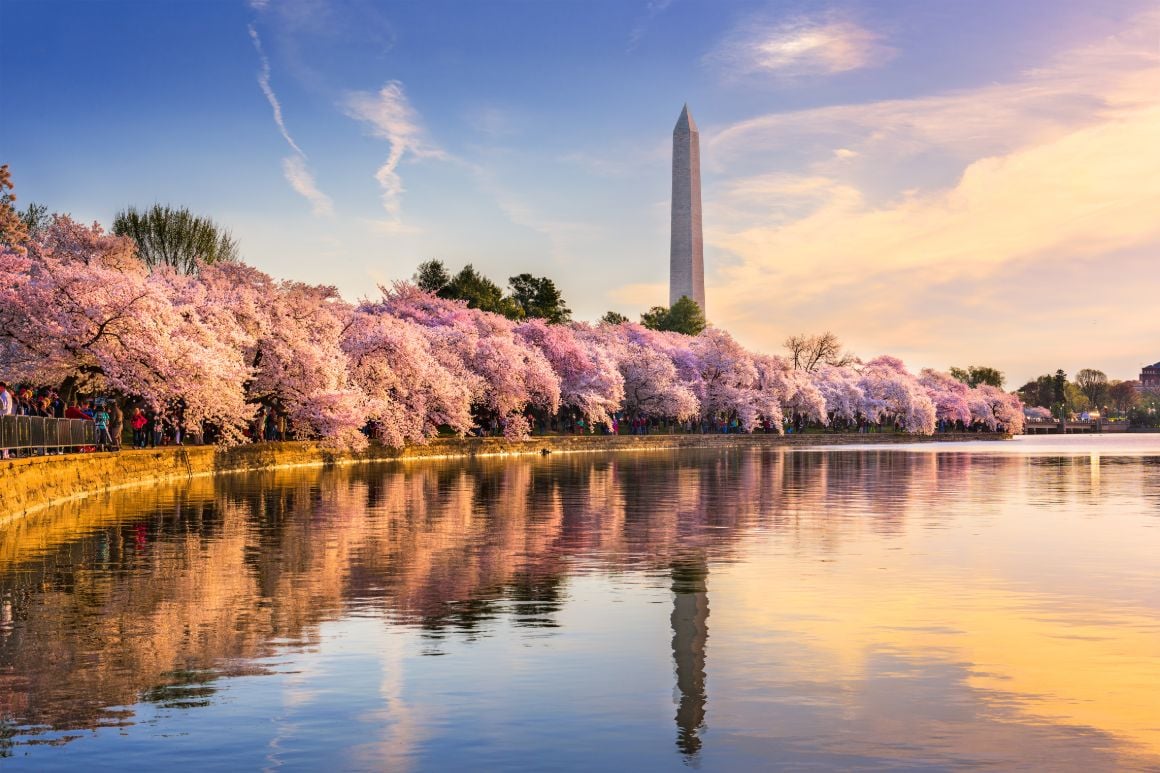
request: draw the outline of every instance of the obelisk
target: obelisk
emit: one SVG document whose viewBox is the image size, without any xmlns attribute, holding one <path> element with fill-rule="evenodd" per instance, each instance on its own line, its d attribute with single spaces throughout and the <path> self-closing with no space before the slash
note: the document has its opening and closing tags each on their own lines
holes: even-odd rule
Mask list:
<svg viewBox="0 0 1160 773">
<path fill-rule="evenodd" d="M 699 132 L 686 104 L 683 108 L 673 132 L 670 271 L 670 305 L 675 304 L 683 295 L 698 303 L 703 313 L 706 309 L 705 299 L 699 143 Z"/>
</svg>

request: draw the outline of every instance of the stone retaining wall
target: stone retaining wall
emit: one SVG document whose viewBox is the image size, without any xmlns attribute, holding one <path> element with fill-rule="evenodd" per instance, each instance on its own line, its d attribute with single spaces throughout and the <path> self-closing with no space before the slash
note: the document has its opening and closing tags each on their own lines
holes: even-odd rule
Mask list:
<svg viewBox="0 0 1160 773">
<path fill-rule="evenodd" d="M 500 438 L 448 438 L 398 449 L 375 447 L 356 453 L 329 450 L 315 443 L 300 442 L 259 444 L 227 448 L 192 446 L 0 460 L 0 530 L 7 521 L 69 499 L 143 484 L 239 471 L 360 463 L 398 459 L 443 458 L 522 454 L 621 451 L 658 451 L 682 448 L 715 447 L 805 447 L 874 443 L 897 443 L 1005 439 L 1003 434 L 947 434 L 930 437 L 874 433 L 866 434 L 740 435 L 563 436 L 536 437 L 522 442 Z"/>
</svg>

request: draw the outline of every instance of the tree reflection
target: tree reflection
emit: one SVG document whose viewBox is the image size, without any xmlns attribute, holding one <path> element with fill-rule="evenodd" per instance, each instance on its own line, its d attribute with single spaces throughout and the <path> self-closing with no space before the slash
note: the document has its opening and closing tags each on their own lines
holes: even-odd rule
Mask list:
<svg viewBox="0 0 1160 773">
<path fill-rule="evenodd" d="M 145 702 L 193 708 L 213 701 L 213 681 L 285 646 L 317 642 L 320 624 L 355 609 L 422 630 L 431 638 L 487 636 L 501 617 L 520 628 L 554 630 L 571 572 L 669 569 L 673 597 L 671 650 L 676 666 L 678 748 L 688 757 L 698 754 L 705 717 L 709 566 L 735 559 L 741 538 L 753 528 L 785 530 L 801 540 L 832 546 L 842 535 L 833 522 L 799 520 L 797 513 L 829 509 L 837 519 L 873 514 L 877 531 L 888 540 L 946 475 L 966 474 L 961 466 L 935 470 L 933 458 L 907 463 L 874 452 L 823 454 L 714 450 L 705 452 L 417 463 L 232 475 L 141 492 L 131 490 L 66 505 L 16 525 L 0 543 L 0 711 L 21 727 L 87 728 L 125 719 L 106 708 Z"/>
</svg>

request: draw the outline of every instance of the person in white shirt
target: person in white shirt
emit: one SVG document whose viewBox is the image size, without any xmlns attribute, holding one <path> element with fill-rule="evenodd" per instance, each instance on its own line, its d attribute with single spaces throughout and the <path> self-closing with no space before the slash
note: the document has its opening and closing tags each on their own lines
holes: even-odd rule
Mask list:
<svg viewBox="0 0 1160 773">
<path fill-rule="evenodd" d="M 0 417 L 9 416 L 14 415 L 14 403 L 13 396 L 5 382 L 0 381 Z M 7 448 L 0 448 L 0 458 L 6 459 L 10 456 Z"/>
</svg>

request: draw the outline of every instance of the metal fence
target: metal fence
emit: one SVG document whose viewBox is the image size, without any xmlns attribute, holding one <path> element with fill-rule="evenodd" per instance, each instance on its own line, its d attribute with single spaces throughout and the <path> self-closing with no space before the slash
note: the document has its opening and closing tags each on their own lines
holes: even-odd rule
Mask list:
<svg viewBox="0 0 1160 773">
<path fill-rule="evenodd" d="M 0 449 L 21 450 L 43 454 L 48 450 L 75 450 L 85 447 L 97 445 L 96 440 L 95 424 L 92 420 L 76 419 L 63 419 L 27 416 L 0 416 Z"/>
</svg>

